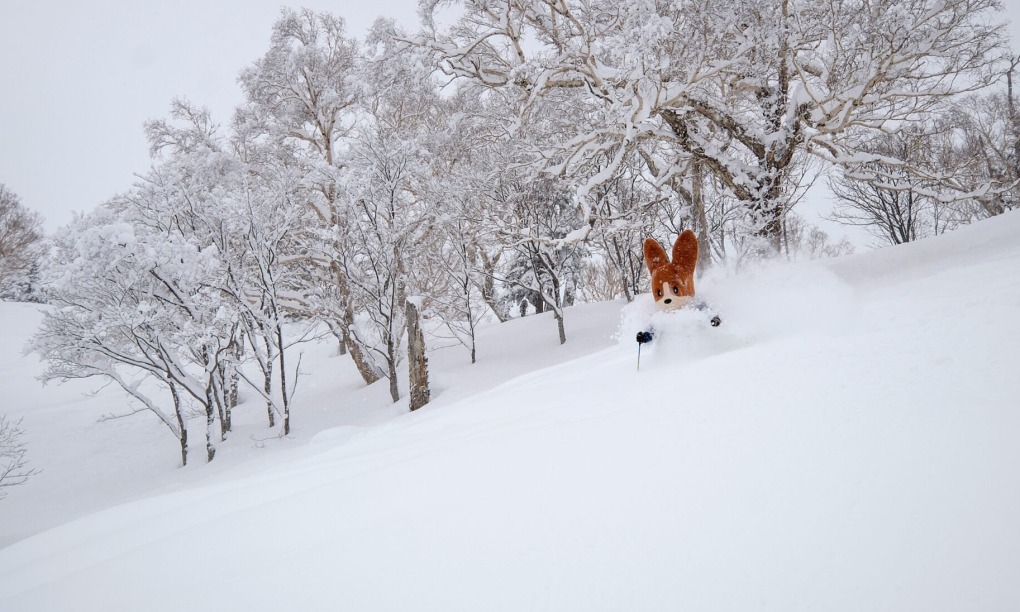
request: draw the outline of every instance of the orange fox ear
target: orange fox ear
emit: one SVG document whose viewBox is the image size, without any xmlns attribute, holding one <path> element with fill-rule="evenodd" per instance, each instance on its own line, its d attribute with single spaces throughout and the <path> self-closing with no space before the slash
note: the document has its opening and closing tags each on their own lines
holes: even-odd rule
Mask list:
<svg viewBox="0 0 1020 612">
<path fill-rule="evenodd" d="M 677 268 L 685 275 L 693 276 L 697 263 L 699 251 L 698 241 L 693 231 L 689 229 L 682 231 L 678 237 L 673 247 L 673 265 Z M 646 244 L 646 254 L 647 252 L 647 242 Z"/>
<path fill-rule="evenodd" d="M 656 269 L 668 264 L 669 262 L 667 254 L 665 250 L 658 241 L 652 238 L 647 238 L 644 243 L 644 254 L 645 260 L 650 272 L 654 272 Z"/>
</svg>

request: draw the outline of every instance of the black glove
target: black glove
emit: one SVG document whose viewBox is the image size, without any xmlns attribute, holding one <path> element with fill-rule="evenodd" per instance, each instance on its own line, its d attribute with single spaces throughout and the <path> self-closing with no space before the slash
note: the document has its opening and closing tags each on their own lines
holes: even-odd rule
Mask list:
<svg viewBox="0 0 1020 612">
<path fill-rule="evenodd" d="M 636 339 L 639 344 L 648 343 L 653 339 L 653 335 L 651 331 L 643 331 L 637 333 Z"/>
<path fill-rule="evenodd" d="M 710 323 L 712 327 L 716 327 L 720 326 L 721 322 L 720 316 L 716 315 L 715 314 L 710 321 Z"/>
</svg>

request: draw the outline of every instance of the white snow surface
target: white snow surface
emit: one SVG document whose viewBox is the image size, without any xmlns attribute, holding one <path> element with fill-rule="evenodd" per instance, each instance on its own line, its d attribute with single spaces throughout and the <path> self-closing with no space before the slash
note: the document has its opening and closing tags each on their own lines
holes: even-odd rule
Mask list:
<svg viewBox="0 0 1020 612">
<path fill-rule="evenodd" d="M 235 414 L 236 431 L 208 466 L 196 441 L 188 468 L 176 467 L 175 440 L 149 415 L 97 423 L 97 416 L 125 405 L 122 395 L 88 380 L 42 388 L 34 378 L 42 366 L 19 351 L 40 316 L 32 306 L 1 303 L 0 394 L 7 415 L 23 416 L 31 462 L 44 471 L 0 503 L 0 611 L 119 610 L 507 610 L 882 610 L 1020 610 L 1020 299 L 1020 213 L 1013 212 L 940 237 L 820 264 L 778 264 L 700 279 L 699 292 L 724 319 L 720 329 L 707 326 L 707 313 L 653 314 L 648 298 L 567 309 L 568 344 L 558 347 L 554 322 L 546 315 L 488 327 L 479 342 L 479 364 L 469 365 L 462 350 L 447 349 L 431 354 L 436 399 L 415 414 L 388 403 L 385 382 L 364 389 L 348 361 L 326 344 L 306 347 L 291 439 L 273 439 L 253 393 Z M 634 332 L 651 323 L 657 333 L 637 368 Z"/>
</svg>

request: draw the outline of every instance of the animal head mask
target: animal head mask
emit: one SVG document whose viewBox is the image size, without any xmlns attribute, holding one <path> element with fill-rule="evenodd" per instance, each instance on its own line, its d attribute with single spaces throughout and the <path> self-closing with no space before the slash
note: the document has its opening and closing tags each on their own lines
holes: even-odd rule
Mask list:
<svg viewBox="0 0 1020 612">
<path fill-rule="evenodd" d="M 665 250 L 657 240 L 648 237 L 644 243 L 644 252 L 645 260 L 651 274 L 651 282 L 652 294 L 657 306 L 663 310 L 670 310 L 682 307 L 695 295 L 694 274 L 699 250 L 697 238 L 691 230 L 684 230 L 678 237 L 673 247 L 672 260 L 671 262 Z"/>
</svg>

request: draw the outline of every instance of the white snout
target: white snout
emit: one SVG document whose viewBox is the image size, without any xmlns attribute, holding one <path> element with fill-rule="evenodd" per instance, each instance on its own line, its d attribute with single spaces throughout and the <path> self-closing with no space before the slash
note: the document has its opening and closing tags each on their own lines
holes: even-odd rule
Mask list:
<svg viewBox="0 0 1020 612">
<path fill-rule="evenodd" d="M 662 297 L 656 297 L 656 304 L 660 310 L 674 310 L 682 308 L 693 298 L 690 296 L 680 296 L 673 294 L 672 290 L 668 282 L 664 282 L 661 289 Z"/>
</svg>

